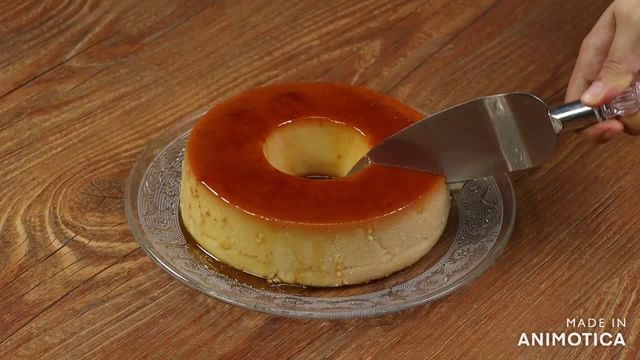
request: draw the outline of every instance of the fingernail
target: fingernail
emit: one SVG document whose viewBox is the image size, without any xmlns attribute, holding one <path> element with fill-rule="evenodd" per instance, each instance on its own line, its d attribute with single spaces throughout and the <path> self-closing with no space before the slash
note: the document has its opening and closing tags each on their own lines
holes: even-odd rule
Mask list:
<svg viewBox="0 0 640 360">
<path fill-rule="evenodd" d="M 596 81 L 590 85 L 590 86 L 585 92 L 582 97 L 582 102 L 589 104 L 597 103 L 601 97 L 604 89 L 604 84 L 600 81 Z"/>
</svg>

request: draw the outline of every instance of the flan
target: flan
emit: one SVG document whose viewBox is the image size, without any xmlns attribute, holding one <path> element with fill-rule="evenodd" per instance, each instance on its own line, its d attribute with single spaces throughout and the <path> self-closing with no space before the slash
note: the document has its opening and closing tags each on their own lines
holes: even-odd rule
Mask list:
<svg viewBox="0 0 640 360">
<path fill-rule="evenodd" d="M 272 281 L 313 286 L 336 286 L 361 283 L 384 277 L 416 262 L 432 248 L 444 230 L 450 206 L 449 191 L 442 176 L 376 165 L 372 165 L 353 175 L 345 176 L 350 169 L 372 146 L 421 118 L 420 113 L 395 99 L 368 89 L 344 84 L 322 83 L 295 83 L 273 85 L 244 92 L 214 107 L 197 122 L 188 139 L 183 166 L 180 200 L 180 211 L 185 229 L 204 250 L 226 264 Z"/>
</svg>

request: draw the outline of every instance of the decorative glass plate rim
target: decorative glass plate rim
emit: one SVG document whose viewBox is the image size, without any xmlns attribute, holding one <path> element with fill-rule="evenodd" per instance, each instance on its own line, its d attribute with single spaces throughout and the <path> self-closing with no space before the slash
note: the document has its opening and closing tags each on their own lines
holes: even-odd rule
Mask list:
<svg viewBox="0 0 640 360">
<path fill-rule="evenodd" d="M 130 229 L 140 247 L 158 265 L 182 283 L 221 301 L 247 309 L 277 315 L 290 317 L 324 319 L 340 319 L 378 316 L 407 309 L 437 300 L 448 295 L 472 281 L 486 271 L 495 261 L 506 245 L 513 231 L 516 209 L 514 192 L 509 178 L 506 174 L 491 178 L 498 190 L 502 207 L 502 217 L 499 229 L 492 247 L 479 262 L 465 274 L 461 276 L 446 287 L 442 291 L 399 304 L 377 305 L 373 308 L 327 310 L 317 311 L 288 309 L 284 307 L 270 306 L 246 300 L 241 296 L 232 296 L 203 286 L 190 278 L 168 260 L 156 248 L 152 246 L 140 219 L 138 199 L 142 184 L 153 162 L 181 137 L 191 130 L 197 119 L 206 111 L 200 110 L 182 119 L 150 141 L 138 157 L 128 177 L 125 193 L 125 209 Z M 366 295 L 390 290 L 407 283 L 421 276 L 424 272 L 404 282 Z M 314 299 L 356 299 L 364 295 L 354 295 L 345 297 L 321 298 Z M 293 298 L 301 297 L 297 295 L 288 295 Z M 261 288 L 254 291 L 265 292 Z"/>
</svg>

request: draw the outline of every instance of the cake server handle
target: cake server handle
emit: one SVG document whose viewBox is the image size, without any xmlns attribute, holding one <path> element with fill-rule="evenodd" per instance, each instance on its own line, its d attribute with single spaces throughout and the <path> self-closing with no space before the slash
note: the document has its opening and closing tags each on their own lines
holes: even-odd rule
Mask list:
<svg viewBox="0 0 640 360">
<path fill-rule="evenodd" d="M 597 108 L 593 108 L 583 105 L 580 101 L 576 101 L 561 105 L 549 108 L 549 117 L 551 121 L 555 132 L 559 133 L 564 131 L 579 130 L 595 123 L 610 119 L 619 119 L 625 126 L 626 131 L 635 135 L 640 134 L 640 80 L 630 87 L 623 93 L 607 104 Z"/>
</svg>

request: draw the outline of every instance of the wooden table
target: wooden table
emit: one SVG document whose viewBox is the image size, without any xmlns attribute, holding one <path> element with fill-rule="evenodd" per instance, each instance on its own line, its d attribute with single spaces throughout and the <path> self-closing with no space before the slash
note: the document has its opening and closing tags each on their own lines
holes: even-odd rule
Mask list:
<svg viewBox="0 0 640 360">
<path fill-rule="evenodd" d="M 513 178 L 518 204 L 517 224 L 510 243 L 495 265 L 477 280 L 448 297 L 426 306 L 384 318 L 341 321 L 312 321 L 274 317 L 226 305 L 178 283 L 143 254 L 130 234 L 124 213 L 123 190 L 132 164 L 147 142 L 184 115 L 251 87 L 282 81 L 344 81 L 378 89 L 431 113 L 475 96 L 515 90 L 532 92 L 552 102 L 561 102 L 580 43 L 610 1 L 501 0 L 237 1 L 176 0 L 116 1 L 7 1 L 0 2 L 0 335 L 0 358 L 300 358 L 501 358 L 601 356 L 607 358 L 634 358 L 640 350 L 640 225 L 638 216 L 640 161 L 634 150 L 640 139 L 627 137 L 598 147 L 586 144 L 573 135 L 566 136 L 553 163 Z M 567 332 L 566 319 L 575 317 L 626 318 L 625 347 L 517 347 L 521 332 Z"/>
</svg>

